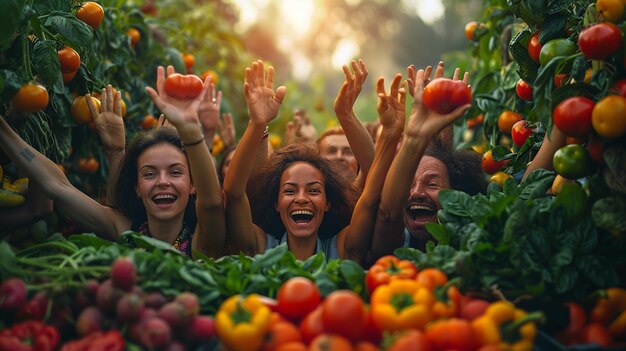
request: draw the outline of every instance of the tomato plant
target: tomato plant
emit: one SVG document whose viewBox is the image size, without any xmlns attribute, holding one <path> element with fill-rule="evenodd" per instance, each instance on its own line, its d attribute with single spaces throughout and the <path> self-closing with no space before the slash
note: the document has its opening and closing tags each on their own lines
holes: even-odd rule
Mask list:
<svg viewBox="0 0 626 351">
<path fill-rule="evenodd" d="M 529 126 L 527 120 L 520 120 L 514 124 L 511 130 L 511 135 L 515 144 L 520 148 L 532 134 L 536 129 L 533 125 Z"/>
<path fill-rule="evenodd" d="M 88 1 L 83 4 L 76 12 L 76 17 L 86 23 L 90 26 L 95 30 L 97 30 L 104 17 L 104 10 L 101 5 L 95 2 Z"/>
<path fill-rule="evenodd" d="M 446 78 L 436 78 L 424 88 L 422 100 L 424 105 L 428 108 L 440 114 L 446 114 L 451 112 L 458 107 L 467 104 L 471 103 L 471 92 L 468 86 L 460 80 L 454 80 Z"/>
<path fill-rule="evenodd" d="M 80 67 L 80 57 L 78 53 L 72 48 L 67 46 L 57 51 L 62 73 L 67 73 L 76 72 Z"/>
<path fill-rule="evenodd" d="M 591 26 L 583 30 L 580 34 L 578 40 L 578 46 L 586 59 L 603 60 L 615 52 L 621 47 L 622 41 L 620 29 L 614 24 L 609 22 L 602 22 Z"/>
<path fill-rule="evenodd" d="M 581 96 L 576 96 L 565 99 L 554 108 L 552 115 L 553 122 L 556 127 L 567 136 L 578 137 L 585 137 L 592 131 L 592 114 L 595 104 L 594 100 Z"/>
<path fill-rule="evenodd" d="M 206 70 L 202 73 L 201 78 L 201 79 L 203 83 L 210 74 L 212 77 L 212 82 L 216 87 L 219 81 L 219 75 L 214 71 L 209 69 L 207 70 Z"/>
<path fill-rule="evenodd" d="M 80 124 L 82 123 L 89 122 L 93 120 L 91 113 L 87 104 L 86 97 L 84 96 L 77 96 L 74 100 L 71 106 L 71 115 L 76 122 Z M 101 104 L 100 100 L 92 97 L 92 101 L 95 105 L 99 113 L 101 109 Z"/>
<path fill-rule="evenodd" d="M 189 53 L 186 53 L 181 56 L 186 67 L 188 72 L 191 72 L 192 69 L 195 64 L 195 57 L 194 55 Z"/>
<path fill-rule="evenodd" d="M 474 40 L 474 31 L 477 27 L 478 23 L 475 21 L 470 21 L 465 25 L 464 30 L 466 38 L 471 41 Z"/>
<path fill-rule="evenodd" d="M 591 159 L 586 149 L 577 144 L 570 144 L 559 149 L 553 156 L 553 166 L 556 172 L 557 173 L 567 179 L 576 180 L 589 175 L 592 167 Z"/>
<path fill-rule="evenodd" d="M 523 100 L 528 101 L 532 101 L 533 97 L 533 90 L 532 86 L 531 86 L 522 79 L 521 79 L 517 82 L 516 87 L 516 92 L 519 97 Z"/>
<path fill-rule="evenodd" d="M 48 90 L 43 86 L 36 83 L 29 83 L 22 86 L 12 100 L 14 108 L 23 113 L 28 113 L 40 111 L 46 108 L 49 101 Z"/>
<path fill-rule="evenodd" d="M 514 112 L 510 111 L 503 111 L 498 117 L 497 123 L 499 131 L 506 134 L 510 134 L 513 126 L 517 121 L 523 120 L 522 116 Z"/>
<path fill-rule="evenodd" d="M 508 161 L 507 160 L 495 161 L 493 157 L 491 149 L 483 154 L 482 161 L 482 167 L 486 174 L 493 174 L 497 172 L 505 166 Z"/>
<path fill-rule="evenodd" d="M 593 108 L 591 120 L 594 129 L 597 134 L 603 137 L 611 139 L 620 137 L 626 133 L 626 97 L 615 95 L 610 95 L 599 101 Z"/>
<path fill-rule="evenodd" d="M 542 46 L 539 40 L 538 35 L 539 37 L 539 32 L 535 32 L 531 37 L 529 40 L 527 50 L 529 55 L 531 59 L 537 63 L 539 63 L 540 53 Z"/>
<path fill-rule="evenodd" d="M 542 46 L 539 57 L 539 61 L 542 66 L 546 65 L 550 61 L 555 57 L 560 56 L 569 56 L 575 53 L 577 50 L 576 44 L 568 39 L 563 38 L 559 39 L 554 39 L 549 41 Z"/>
<path fill-rule="evenodd" d="M 84 173 L 90 174 L 94 173 L 98 170 L 99 166 L 99 162 L 92 156 L 88 157 L 79 158 L 78 161 L 77 165 L 79 170 Z"/>
<path fill-rule="evenodd" d="M 203 84 L 202 80 L 198 77 L 194 75 L 183 75 L 175 72 L 167 77 L 164 83 L 165 92 L 170 96 L 181 99 L 192 99 L 198 96 L 202 90 Z"/>
<path fill-rule="evenodd" d="M 278 290 L 277 299 L 278 304 L 277 309 L 282 315 L 292 320 L 300 320 L 315 309 L 321 303 L 321 295 L 315 283 L 309 279 L 302 277 L 295 277 L 286 281 Z"/>
<path fill-rule="evenodd" d="M 553 79 L 554 86 L 558 88 L 561 87 L 568 78 L 568 75 L 564 73 L 558 73 L 560 74 L 556 74 Z"/>
</svg>

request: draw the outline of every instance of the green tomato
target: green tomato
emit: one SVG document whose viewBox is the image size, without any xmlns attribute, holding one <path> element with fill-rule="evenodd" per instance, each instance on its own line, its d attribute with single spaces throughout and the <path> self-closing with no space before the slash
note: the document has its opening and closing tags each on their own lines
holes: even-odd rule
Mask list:
<svg viewBox="0 0 626 351">
<path fill-rule="evenodd" d="M 557 174 L 558 174 L 567 179 L 574 180 L 582 178 L 590 174 L 593 164 L 590 156 L 585 148 L 578 144 L 570 144 L 559 149 L 553 156 L 553 166 Z"/>
<path fill-rule="evenodd" d="M 577 47 L 575 43 L 568 39 L 560 38 L 562 39 L 554 39 L 549 41 L 542 46 L 539 57 L 539 61 L 542 66 L 547 64 L 551 59 L 557 56 L 569 56 L 573 54 L 577 51 Z"/>
</svg>

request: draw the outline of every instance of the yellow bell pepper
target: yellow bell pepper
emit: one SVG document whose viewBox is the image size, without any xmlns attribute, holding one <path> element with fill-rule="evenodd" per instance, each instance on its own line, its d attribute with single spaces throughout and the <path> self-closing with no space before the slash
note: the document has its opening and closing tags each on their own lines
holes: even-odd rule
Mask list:
<svg viewBox="0 0 626 351">
<path fill-rule="evenodd" d="M 407 279 L 397 279 L 392 281 L 388 284 L 379 286 L 373 293 L 370 300 L 372 318 L 376 326 L 382 331 L 396 331 L 411 328 L 422 329 L 432 318 L 432 307 L 436 301 L 432 291 L 416 282 L 418 281 Z"/>
<path fill-rule="evenodd" d="M 484 315 L 472 321 L 472 326 L 478 340 L 482 346 L 491 345 L 497 346 L 504 351 L 531 351 L 533 348 L 533 343 L 537 333 L 537 329 L 535 321 L 543 318 L 543 314 L 539 312 L 528 314 L 524 311 L 507 302 L 502 301 L 498 301 L 491 304 L 486 310 Z"/>
<path fill-rule="evenodd" d="M 215 317 L 215 324 L 217 333 L 220 340 L 227 350 L 235 351 L 254 351 L 260 349 L 270 321 L 271 311 L 267 306 L 262 303 L 258 295 L 253 294 L 246 297 L 239 295 L 234 295 L 222 303 Z"/>
</svg>

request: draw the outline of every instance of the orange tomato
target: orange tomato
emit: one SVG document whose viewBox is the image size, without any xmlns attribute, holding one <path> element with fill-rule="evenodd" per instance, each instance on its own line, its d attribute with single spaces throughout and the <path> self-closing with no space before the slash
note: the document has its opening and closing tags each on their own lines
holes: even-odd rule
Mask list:
<svg viewBox="0 0 626 351">
<path fill-rule="evenodd" d="M 98 170 L 99 166 L 99 162 L 92 156 L 84 158 L 79 158 L 78 163 L 78 168 L 81 172 L 89 174 L 95 173 Z"/>
<path fill-rule="evenodd" d="M 43 110 L 48 105 L 49 99 L 47 89 L 42 85 L 34 83 L 29 83 L 22 86 L 12 100 L 14 108 L 23 113 L 29 113 Z"/>
<path fill-rule="evenodd" d="M 62 76 L 64 84 L 66 84 L 70 82 L 76 75 L 78 71 L 74 71 L 72 72 L 66 73 L 62 73 Z"/>
<path fill-rule="evenodd" d="M 280 346 L 289 342 L 301 342 L 302 338 L 299 329 L 294 324 L 290 322 L 285 321 L 283 322 L 278 322 L 269 327 L 269 329 L 266 333 L 262 347 L 262 351 L 272 351 Z"/>
<path fill-rule="evenodd" d="M 512 128 L 515 123 L 523 119 L 520 115 L 514 112 L 510 111 L 503 111 L 498 118 L 497 124 L 500 131 L 501 132 L 506 134 L 510 134 Z"/>
<path fill-rule="evenodd" d="M 620 137 L 626 133 L 626 98 L 616 95 L 610 95 L 597 102 L 592 111 L 592 125 L 597 134 L 605 138 L 610 139 Z"/>
<path fill-rule="evenodd" d="M 210 69 L 208 69 L 204 71 L 201 76 L 201 80 L 204 82 L 207 76 L 210 75 L 212 76 L 212 83 L 216 86 L 218 85 L 219 79 L 219 75 L 214 71 Z"/>
<path fill-rule="evenodd" d="M 81 124 L 87 122 L 89 122 L 93 120 L 91 113 L 87 104 L 86 97 L 84 96 L 79 96 L 74 99 L 70 111 L 71 115 L 77 123 Z M 101 109 L 101 104 L 99 99 L 93 98 L 91 99 L 95 105 L 99 113 Z"/>
<path fill-rule="evenodd" d="M 471 21 L 467 23 L 464 28 L 466 38 L 471 41 L 474 39 L 474 31 L 477 27 L 478 23 L 475 21 Z"/>
<path fill-rule="evenodd" d="M 76 13 L 76 17 L 86 23 L 90 26 L 95 30 L 97 30 L 104 16 L 104 10 L 101 5 L 95 2 L 88 1 L 81 6 Z"/>
<path fill-rule="evenodd" d="M 149 129 L 153 128 L 157 126 L 158 121 L 153 115 L 149 114 L 145 116 L 141 123 L 142 128 L 146 130 Z"/>
<path fill-rule="evenodd" d="M 130 39 L 130 44 L 131 48 L 135 46 L 140 40 L 141 36 L 140 32 L 135 28 L 130 28 L 126 33 L 126 34 Z"/>
<path fill-rule="evenodd" d="M 469 119 L 466 121 L 468 128 L 472 129 L 480 125 L 484 122 L 484 115 L 482 114 L 480 114 L 475 117 Z"/>
<path fill-rule="evenodd" d="M 309 351 L 352 351 L 353 349 L 351 342 L 346 338 L 342 336 L 333 334 L 322 334 L 313 339 L 309 347 Z"/>
<path fill-rule="evenodd" d="M 192 54 L 188 53 L 184 53 L 183 55 L 182 53 L 182 58 L 188 71 L 189 73 L 195 64 L 195 56 Z"/>
</svg>

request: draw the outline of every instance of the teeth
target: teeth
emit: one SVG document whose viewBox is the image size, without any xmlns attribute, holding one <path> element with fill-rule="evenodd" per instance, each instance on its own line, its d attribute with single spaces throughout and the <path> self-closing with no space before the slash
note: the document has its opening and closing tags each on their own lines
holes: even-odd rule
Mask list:
<svg viewBox="0 0 626 351">
<path fill-rule="evenodd" d="M 312 216 L 315 214 L 311 211 L 305 210 L 297 210 L 292 212 L 291 211 L 291 216 L 296 215 L 307 215 Z"/>
<path fill-rule="evenodd" d="M 412 210 L 423 210 L 432 211 L 432 208 L 428 206 L 420 205 L 411 205 L 409 209 Z"/>
<path fill-rule="evenodd" d="M 162 195 L 158 195 L 154 197 L 154 200 L 167 200 L 172 199 L 170 200 L 174 200 L 177 198 L 173 195 L 166 194 Z"/>
</svg>

